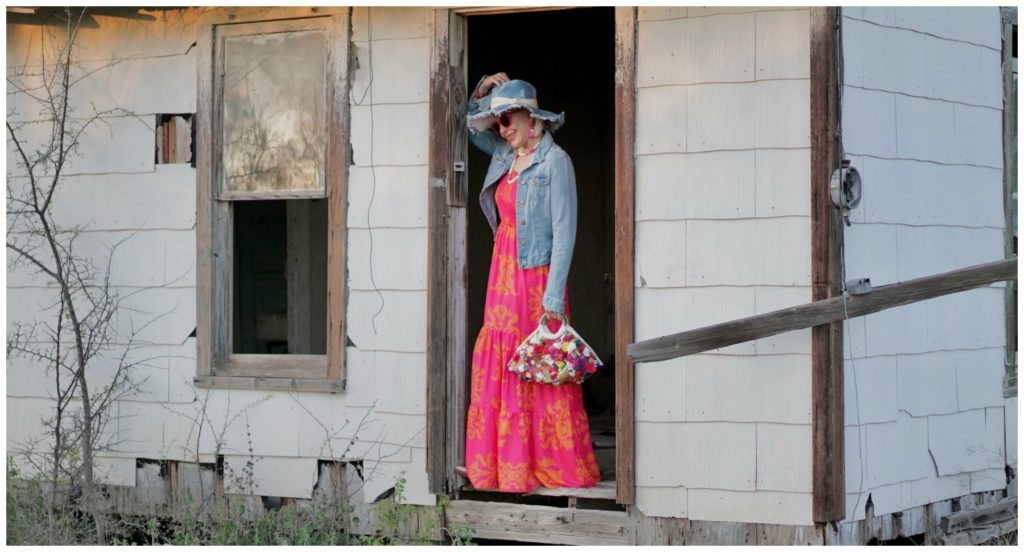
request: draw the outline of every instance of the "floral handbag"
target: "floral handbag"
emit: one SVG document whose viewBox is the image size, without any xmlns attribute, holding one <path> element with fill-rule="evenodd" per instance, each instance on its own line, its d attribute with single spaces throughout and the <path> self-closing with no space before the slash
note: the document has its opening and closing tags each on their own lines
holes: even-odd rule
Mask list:
<svg viewBox="0 0 1024 552">
<path fill-rule="evenodd" d="M 507 366 L 508 370 L 518 375 L 521 380 L 547 384 L 556 386 L 565 383 L 581 383 L 600 368 L 603 364 L 592 349 L 569 324 L 565 316 L 560 316 L 562 326 L 554 333 L 550 332 L 547 325 L 548 317 L 546 313 L 541 317 L 537 328 L 527 336 L 517 348 Z"/>
</svg>

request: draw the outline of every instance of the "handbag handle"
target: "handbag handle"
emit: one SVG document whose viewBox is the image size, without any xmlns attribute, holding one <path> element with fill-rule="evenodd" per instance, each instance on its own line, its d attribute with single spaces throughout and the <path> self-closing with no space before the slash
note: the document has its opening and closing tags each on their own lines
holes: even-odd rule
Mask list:
<svg viewBox="0 0 1024 552">
<path fill-rule="evenodd" d="M 561 322 L 561 325 L 555 333 L 551 333 L 548 328 L 547 323 L 549 317 L 547 311 L 540 317 L 538 329 L 542 337 L 547 340 L 555 340 L 559 338 L 564 334 L 568 327 L 568 321 L 564 314 L 560 313 L 557 315 Z"/>
</svg>

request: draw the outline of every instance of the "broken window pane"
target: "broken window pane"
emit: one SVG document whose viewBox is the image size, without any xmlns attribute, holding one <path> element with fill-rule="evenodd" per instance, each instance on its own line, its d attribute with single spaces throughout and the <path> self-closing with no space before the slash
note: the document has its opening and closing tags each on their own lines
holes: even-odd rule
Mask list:
<svg viewBox="0 0 1024 552">
<path fill-rule="evenodd" d="M 324 169 L 326 142 L 326 43 L 324 31 L 294 31 L 259 35 L 228 37 L 224 39 L 223 110 L 223 191 L 228 192 L 295 192 L 323 195 L 325 190 Z"/>
</svg>

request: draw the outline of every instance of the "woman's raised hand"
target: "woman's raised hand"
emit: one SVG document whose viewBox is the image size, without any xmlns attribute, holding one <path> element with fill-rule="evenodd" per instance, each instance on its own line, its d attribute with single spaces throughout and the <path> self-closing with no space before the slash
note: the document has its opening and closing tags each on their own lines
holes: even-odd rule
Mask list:
<svg viewBox="0 0 1024 552">
<path fill-rule="evenodd" d="M 499 86 L 506 83 L 510 80 L 507 74 L 503 72 L 498 72 L 485 78 L 481 84 L 478 91 L 478 95 L 481 96 L 488 94 L 491 89 L 495 86 Z"/>
</svg>

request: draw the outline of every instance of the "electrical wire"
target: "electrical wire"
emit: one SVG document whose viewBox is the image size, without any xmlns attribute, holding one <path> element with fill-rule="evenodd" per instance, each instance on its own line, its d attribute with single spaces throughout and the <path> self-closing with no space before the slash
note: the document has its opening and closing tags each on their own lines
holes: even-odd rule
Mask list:
<svg viewBox="0 0 1024 552">
<path fill-rule="evenodd" d="M 353 105 L 362 106 L 369 95 L 369 125 L 370 129 L 369 142 L 371 182 L 370 196 L 367 207 L 366 219 L 369 254 L 369 274 L 371 285 L 378 296 L 380 301 L 380 306 L 371 318 L 371 326 L 375 336 L 378 332 L 374 322 L 384 309 L 385 301 L 383 294 L 376 284 L 373 267 L 373 261 L 374 247 L 372 225 L 370 223 L 371 210 L 375 196 L 376 184 L 374 157 L 374 131 L 373 98 L 372 86 L 374 81 L 373 64 L 372 19 L 371 8 L 367 6 L 368 75 L 369 81 L 360 99 L 356 101 L 350 89 L 350 97 Z"/>
</svg>

